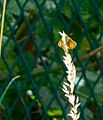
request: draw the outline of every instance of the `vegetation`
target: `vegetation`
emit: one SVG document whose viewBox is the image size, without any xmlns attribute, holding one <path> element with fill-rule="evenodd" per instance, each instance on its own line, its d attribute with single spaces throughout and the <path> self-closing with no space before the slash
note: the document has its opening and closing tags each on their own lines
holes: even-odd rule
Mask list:
<svg viewBox="0 0 103 120">
<path fill-rule="evenodd" d="M 17 120 L 19 115 L 21 120 L 26 117 L 29 119 L 35 117 L 39 119 L 43 117 L 46 118 L 47 117 L 51 119 L 55 118 L 60 119 L 66 119 L 66 115 L 68 110 L 68 103 L 65 103 L 65 99 L 66 98 L 62 97 L 61 86 L 65 78 L 66 74 L 64 72 L 66 69 L 61 59 L 62 57 L 63 51 L 58 48 L 57 43 L 59 41 L 60 37 L 57 32 L 63 30 L 68 34 L 77 42 L 77 46 L 74 51 L 70 51 L 74 61 L 75 66 L 77 71 L 76 84 L 75 90 L 77 95 L 80 96 L 81 105 L 81 118 L 90 119 L 95 119 L 97 120 L 102 119 L 101 114 L 102 113 L 101 108 L 103 101 L 102 89 L 103 85 L 102 81 L 103 77 L 103 48 L 102 25 L 103 17 L 102 10 L 103 12 L 102 0 L 99 1 L 81 0 L 74 1 L 70 0 L 58 0 L 60 1 L 52 0 L 53 1 L 44 0 L 34 1 L 36 2 L 23 0 L 15 1 L 9 0 L 7 2 L 6 17 L 5 21 L 3 38 L 2 51 L 2 56 L 0 60 L 0 93 L 1 95 L 12 77 L 18 75 L 22 75 L 16 82 L 15 80 L 13 84 L 8 91 L 3 102 L 4 107 L 1 107 L 0 112 L 1 116 L 11 118 L 14 120 Z M 0 24 L 2 13 L 3 3 L 4 2 L 0 1 Z M 32 96 L 28 95 L 26 91 L 30 90 L 33 92 Z M 11 111 L 11 114 L 8 112 Z"/>
</svg>

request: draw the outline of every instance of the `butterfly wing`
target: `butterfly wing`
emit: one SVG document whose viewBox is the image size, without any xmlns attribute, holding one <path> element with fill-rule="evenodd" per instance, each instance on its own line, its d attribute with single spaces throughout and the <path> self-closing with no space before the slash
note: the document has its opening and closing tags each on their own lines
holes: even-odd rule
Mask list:
<svg viewBox="0 0 103 120">
<path fill-rule="evenodd" d="M 71 39 L 69 39 L 69 41 L 67 43 L 68 48 L 70 49 L 74 49 L 76 47 L 77 43 Z"/>
</svg>

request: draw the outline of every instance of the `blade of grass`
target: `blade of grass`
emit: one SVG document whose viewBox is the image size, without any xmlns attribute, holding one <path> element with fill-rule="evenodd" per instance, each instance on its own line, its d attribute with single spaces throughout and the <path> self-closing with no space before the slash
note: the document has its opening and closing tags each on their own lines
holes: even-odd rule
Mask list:
<svg viewBox="0 0 103 120">
<path fill-rule="evenodd" d="M 9 83 L 3 93 L 0 98 L 0 106 L 2 103 L 2 101 L 7 91 L 14 80 L 20 77 L 20 75 L 16 76 L 9 82 Z"/>
<path fill-rule="evenodd" d="M 3 10 L 2 21 L 1 26 L 0 39 L 0 57 L 1 59 L 1 55 L 2 43 L 2 39 L 4 26 L 5 13 L 6 9 L 6 0 L 4 0 Z"/>
</svg>

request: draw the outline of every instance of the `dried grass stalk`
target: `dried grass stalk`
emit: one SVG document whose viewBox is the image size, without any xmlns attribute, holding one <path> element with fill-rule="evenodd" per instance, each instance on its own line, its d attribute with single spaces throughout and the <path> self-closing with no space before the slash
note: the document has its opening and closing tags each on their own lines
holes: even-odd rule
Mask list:
<svg viewBox="0 0 103 120">
<path fill-rule="evenodd" d="M 3 10 L 2 19 L 1 27 L 0 38 L 0 56 L 1 58 L 1 54 L 2 44 L 2 40 L 4 27 L 4 21 L 5 17 L 6 5 L 6 0 L 4 0 Z"/>
<path fill-rule="evenodd" d="M 66 74 L 67 72 L 67 77 L 68 83 L 66 82 L 63 83 L 63 87 L 62 89 L 65 94 L 65 97 L 67 97 L 69 102 L 71 105 L 71 109 L 69 113 L 67 114 L 74 120 L 78 120 L 80 116 L 80 113 L 78 112 L 78 108 L 80 104 L 79 102 L 79 98 L 75 96 L 73 92 L 74 92 L 74 88 L 76 75 L 76 70 L 74 65 L 72 61 L 72 59 L 69 53 L 69 49 L 73 49 L 76 45 L 75 41 L 72 40 L 71 42 L 71 38 L 63 31 L 63 33 L 59 32 L 59 33 L 62 37 L 62 42 L 61 42 L 62 44 L 59 43 L 59 47 L 62 47 L 64 51 L 65 55 L 63 56 L 64 60 L 63 60 L 65 64 L 67 69 Z M 69 44 L 72 44 L 72 48 L 70 48 L 71 45 Z M 71 43 L 74 42 L 73 44 Z"/>
</svg>

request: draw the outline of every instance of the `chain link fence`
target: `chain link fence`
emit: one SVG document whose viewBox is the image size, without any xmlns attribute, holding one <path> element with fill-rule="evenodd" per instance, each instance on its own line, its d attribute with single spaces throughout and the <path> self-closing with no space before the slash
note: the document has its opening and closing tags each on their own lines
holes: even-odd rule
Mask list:
<svg viewBox="0 0 103 120">
<path fill-rule="evenodd" d="M 5 21 L 5 25 L 3 37 L 2 56 L 0 60 L 0 95 L 2 94 L 7 85 L 14 76 L 18 75 L 22 76 L 19 79 L 15 80 L 9 89 L 3 101 L 3 104 L 0 108 L 0 120 L 39 120 L 66 120 L 70 119 L 67 115 L 69 111 L 70 106 L 61 89 L 62 85 L 66 78 L 65 67 L 62 61 L 63 59 L 63 51 L 58 47 L 57 43 L 60 38 L 59 31 L 64 31 L 73 39 L 77 42 L 77 46 L 74 50 L 70 50 L 77 72 L 75 88 L 75 94 L 79 96 L 81 104 L 80 109 L 81 114 L 80 119 L 83 120 L 103 120 L 103 13 L 102 15 L 103 7 L 103 1 L 101 0 L 49 0 L 7 0 L 7 5 Z M 1 22 L 3 4 L 3 0 L 0 0 L 0 24 Z"/>
</svg>

